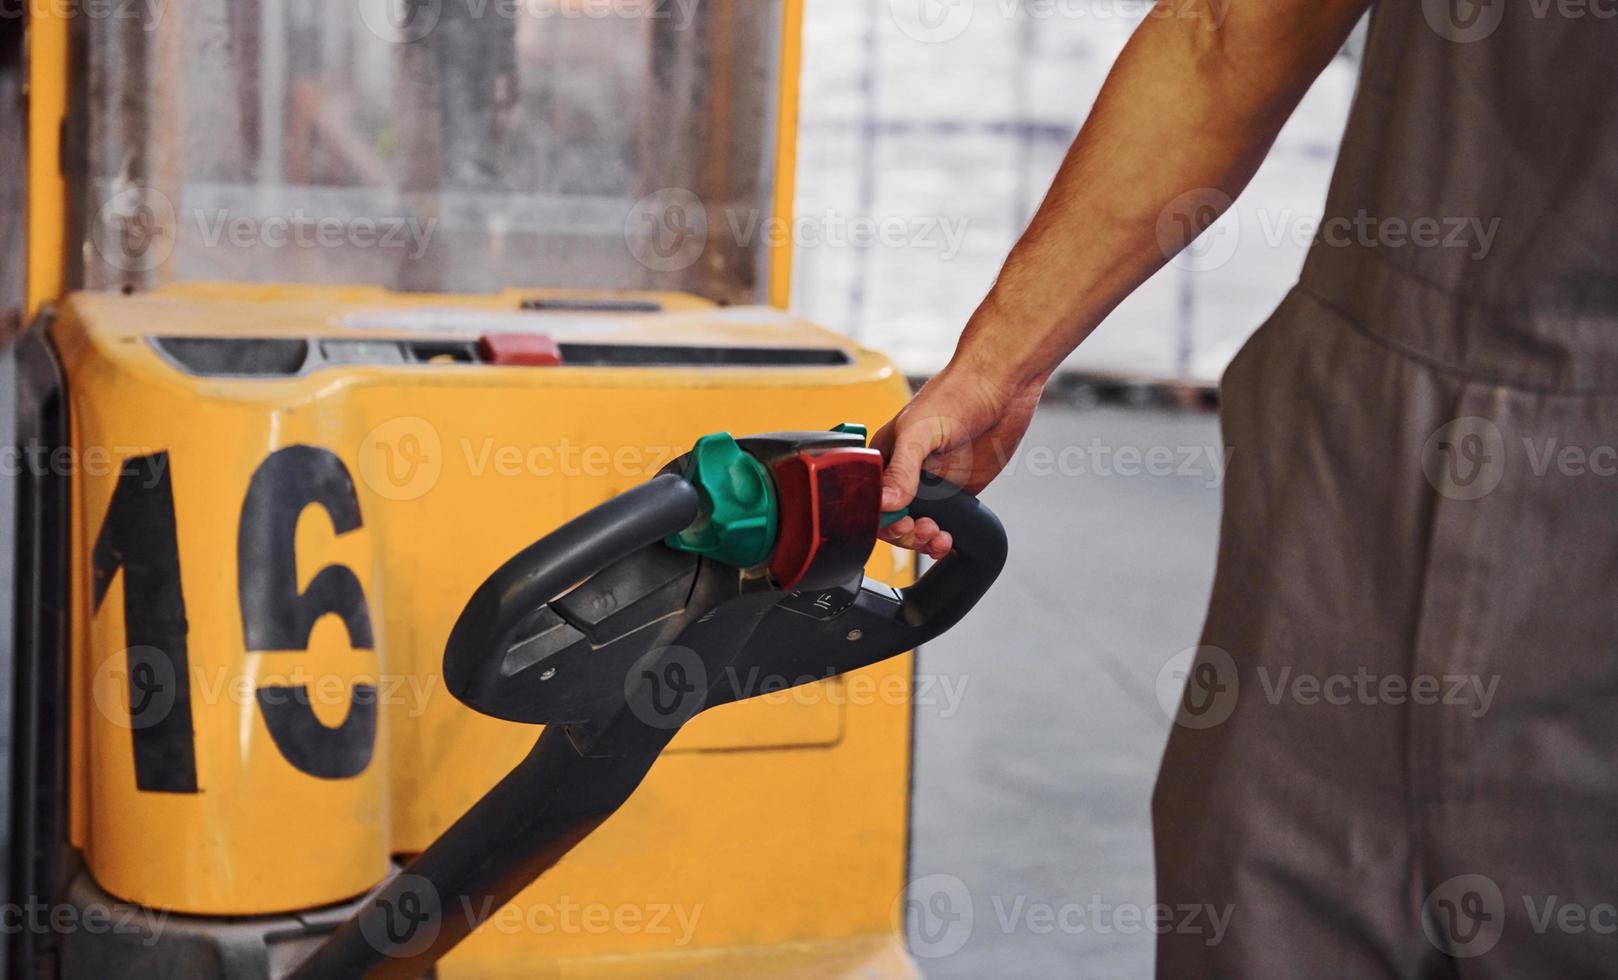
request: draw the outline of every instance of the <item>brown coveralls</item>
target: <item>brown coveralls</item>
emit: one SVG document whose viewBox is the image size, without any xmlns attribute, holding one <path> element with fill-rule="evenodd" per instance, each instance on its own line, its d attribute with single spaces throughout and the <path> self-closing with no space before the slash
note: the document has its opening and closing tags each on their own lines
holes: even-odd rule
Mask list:
<svg viewBox="0 0 1618 980">
<path fill-rule="evenodd" d="M 1160 977 L 1572 977 L 1618 975 L 1618 257 L 1618 2 L 1610 0 L 1381 0 L 1375 8 L 1361 82 L 1322 228 L 1297 287 L 1234 361 L 1223 382 L 1223 432 L 1231 456 L 1217 576 L 1204 636 L 1153 797 L 1160 902 L 1229 908 L 1230 927 L 1217 944 L 1204 932 L 1163 934 L 1158 947 Z"/>
</svg>

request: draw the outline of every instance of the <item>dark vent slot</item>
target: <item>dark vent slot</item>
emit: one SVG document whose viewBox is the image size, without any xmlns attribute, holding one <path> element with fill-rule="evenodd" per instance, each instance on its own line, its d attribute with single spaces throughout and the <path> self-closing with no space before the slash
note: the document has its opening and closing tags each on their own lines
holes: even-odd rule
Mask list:
<svg viewBox="0 0 1618 980">
<path fill-rule="evenodd" d="M 524 300 L 521 305 L 522 310 L 534 311 L 600 313 L 662 313 L 664 308 L 662 303 L 655 300 L 637 299 L 589 298 L 535 298 Z"/>
<path fill-rule="evenodd" d="M 257 377 L 278 377 L 295 376 L 302 370 L 309 356 L 309 344 L 305 339 L 154 337 L 153 344 L 164 354 L 193 374 L 201 376 Z"/>
<path fill-rule="evenodd" d="M 850 363 L 850 357 L 845 351 L 834 348 L 769 348 L 592 344 L 562 343 L 561 347 L 563 364 L 570 367 L 587 366 L 741 366 L 764 367 L 791 366 L 838 366 Z"/>
<path fill-rule="evenodd" d="M 480 359 L 475 342 L 439 341 L 406 341 L 405 345 L 413 361 L 422 363 L 435 362 L 478 363 Z"/>
</svg>

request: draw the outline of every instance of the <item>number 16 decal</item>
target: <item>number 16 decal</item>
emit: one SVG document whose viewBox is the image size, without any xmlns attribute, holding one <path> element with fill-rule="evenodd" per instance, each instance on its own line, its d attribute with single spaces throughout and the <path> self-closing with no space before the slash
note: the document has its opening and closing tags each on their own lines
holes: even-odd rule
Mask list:
<svg viewBox="0 0 1618 980">
<path fill-rule="evenodd" d="M 363 587 L 352 569 L 335 563 L 320 570 L 301 594 L 297 586 L 295 535 L 300 513 L 312 503 L 325 509 L 338 536 L 361 528 L 362 522 L 355 487 L 346 466 L 333 452 L 299 444 L 275 452 L 260 465 L 251 480 L 243 505 L 238 531 L 238 592 L 246 651 L 279 653 L 306 650 L 315 621 L 331 613 L 343 620 L 353 649 L 373 649 L 372 627 Z M 311 776 L 327 779 L 349 778 L 364 772 L 373 757 L 377 726 L 376 685 L 355 683 L 346 718 L 337 728 L 324 725 L 312 710 L 307 686 L 264 685 L 257 690 L 257 702 L 275 745 L 292 765 Z"/>
<path fill-rule="evenodd" d="M 137 789 L 150 792 L 193 793 L 199 792 L 188 658 L 188 624 L 181 580 L 178 533 L 168 453 L 126 459 L 92 550 L 93 609 L 99 611 L 119 571 L 124 578 L 125 660 Z M 311 504 L 324 508 L 338 536 L 361 528 L 362 522 L 353 479 L 339 458 L 327 450 L 299 445 L 274 452 L 256 469 L 243 504 L 237 540 L 238 594 L 245 646 L 249 654 L 305 651 L 316 620 L 331 613 L 341 617 L 353 649 L 373 649 L 372 627 L 363 587 L 352 569 L 335 563 L 320 570 L 303 593 L 297 587 L 295 527 L 303 510 Z M 291 765 L 324 780 L 350 778 L 366 770 L 373 756 L 377 729 L 376 685 L 355 683 L 346 719 L 336 727 L 325 726 L 312 711 L 307 687 L 265 685 L 256 692 L 257 703 L 275 745 Z"/>
<path fill-rule="evenodd" d="M 141 791 L 169 793 L 198 793 L 188 657 L 188 626 L 181 582 L 171 475 L 166 452 L 125 460 L 92 552 L 92 610 L 99 611 L 117 574 L 122 570 L 126 647 L 125 652 L 136 784 Z"/>
</svg>

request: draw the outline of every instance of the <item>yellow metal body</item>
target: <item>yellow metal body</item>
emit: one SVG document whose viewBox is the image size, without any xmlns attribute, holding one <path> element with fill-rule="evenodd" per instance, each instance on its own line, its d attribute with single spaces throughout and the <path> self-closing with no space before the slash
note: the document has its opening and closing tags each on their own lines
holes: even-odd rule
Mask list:
<svg viewBox="0 0 1618 980">
<path fill-rule="evenodd" d="M 56 299 L 62 291 L 66 228 L 66 194 L 62 171 L 60 135 L 68 98 L 68 23 L 65 4 L 28 4 L 27 9 L 27 128 L 27 254 L 26 303 L 30 317 L 45 303 Z"/>
<path fill-rule="evenodd" d="M 574 515 L 647 479 L 704 433 L 828 427 L 842 420 L 882 421 L 903 404 L 907 386 L 886 358 L 771 308 L 721 310 L 688 296 L 663 296 L 663 314 L 516 314 L 521 296 L 410 296 L 370 289 L 197 285 L 132 296 L 73 294 L 53 327 L 69 390 L 75 469 L 73 484 L 73 836 L 97 881 L 117 898 L 191 914 L 252 915 L 317 907 L 359 895 L 382 879 L 392 858 L 421 850 L 530 749 L 537 730 L 475 715 L 446 692 L 439 673 L 446 635 L 474 587 L 511 553 Z M 906 864 L 910 657 L 845 677 L 713 710 L 683 732 L 627 807 L 442 964 L 443 977 L 533 976 L 538 964 L 658 953 L 656 974 L 755 972 L 761 957 L 881 976 L 909 971 L 889 934 Z M 196 377 L 156 347 L 154 336 L 430 340 L 517 327 L 597 343 L 838 348 L 849 354 L 844 366 L 756 368 L 540 368 L 446 362 L 403 365 L 327 364 L 287 378 Z M 131 701 L 134 633 L 156 613 L 125 601 L 136 568 L 148 598 L 169 537 L 178 558 L 195 790 L 140 789 L 135 757 L 149 716 Z M 374 638 L 363 645 L 338 613 L 319 615 L 302 645 L 250 650 L 245 630 L 256 574 L 282 545 L 294 556 L 298 592 L 336 567 L 357 579 Z M 355 774 L 310 774 L 267 728 L 263 692 L 303 690 L 322 746 L 356 709 L 356 684 L 376 689 L 375 751 Z M 249 505 L 249 489 L 269 461 L 300 445 L 331 459 L 320 489 L 283 481 Z M 122 538 L 113 496 L 163 484 L 173 501 L 170 533 L 141 517 Z M 292 513 L 285 542 L 245 534 L 267 505 Z M 903 584 L 911 565 L 879 544 L 871 573 Z M 642 975 L 610 958 L 578 974 Z M 358 513 L 346 522 L 331 501 L 351 492 Z"/>
<path fill-rule="evenodd" d="M 702 434 L 882 421 L 903 403 L 906 385 L 883 357 L 769 310 L 720 310 L 689 296 L 664 296 L 661 317 L 556 317 L 555 333 L 611 334 L 611 341 L 846 346 L 853 358 L 846 367 L 725 370 L 329 366 L 294 378 L 243 380 L 193 377 L 152 347 L 151 336 L 388 337 L 419 335 L 425 322 L 507 317 L 520 297 L 409 296 L 373 290 L 198 283 L 137 297 L 64 295 L 72 231 L 60 139 L 68 109 L 69 8 L 28 4 L 28 311 L 62 299 L 53 332 L 68 378 L 73 442 L 71 836 L 100 885 L 120 898 L 178 912 L 237 916 L 308 909 L 363 893 L 399 858 L 421 849 L 525 753 L 538 731 L 480 717 L 455 702 L 438 677 L 448 627 L 479 580 L 515 549 L 584 509 L 641 481 Z M 910 657 L 849 676 L 709 712 L 685 730 L 625 809 L 439 965 L 442 977 L 914 976 L 892 928 L 906 854 Z M 134 745 L 144 730 L 130 699 L 130 619 L 152 611 L 125 601 L 131 566 L 154 578 L 138 551 L 105 555 L 99 584 L 93 556 L 127 460 L 160 455 L 172 499 L 178 594 L 182 597 L 196 792 L 138 789 Z M 374 636 L 359 648 L 338 615 L 321 616 L 297 650 L 247 650 L 242 612 L 240 533 L 247 490 L 267 458 L 291 446 L 315 447 L 337 459 L 352 485 L 360 523 L 340 532 L 325 506 L 303 506 L 291 532 L 298 590 L 329 566 L 347 568 L 360 585 Z M 303 772 L 274 742 L 256 695 L 263 688 L 302 689 L 322 730 L 341 726 L 352 710 L 356 683 L 376 686 L 377 726 L 372 755 L 359 773 L 334 779 Z M 784 0 L 772 215 L 785 223 L 792 217 L 803 0 Z M 791 281 L 791 236 L 772 236 L 766 299 L 784 309 Z M 909 580 L 911 562 L 879 544 L 870 570 L 896 584 Z"/>
</svg>

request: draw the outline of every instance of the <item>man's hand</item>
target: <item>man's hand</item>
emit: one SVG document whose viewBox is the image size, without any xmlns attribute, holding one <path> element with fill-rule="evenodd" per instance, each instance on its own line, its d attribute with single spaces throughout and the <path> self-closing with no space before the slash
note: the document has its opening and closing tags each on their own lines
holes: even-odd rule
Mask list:
<svg viewBox="0 0 1618 980">
<path fill-rule="evenodd" d="M 959 363 L 937 375 L 903 411 L 876 433 L 871 442 L 888 459 L 881 505 L 886 512 L 905 508 L 915 496 L 923 468 L 976 493 L 994 479 L 1010 461 L 1029 424 L 1041 394 L 1043 379 L 1017 385 Z M 882 531 L 882 539 L 940 560 L 952 550 L 952 536 L 928 517 L 916 520 L 906 516 Z"/>
<path fill-rule="evenodd" d="M 872 440 L 890 459 L 883 507 L 891 511 L 910 502 L 923 467 L 977 492 L 1005 466 L 1027 427 L 1044 382 L 1116 305 L 1203 231 L 1243 189 L 1310 83 L 1335 54 L 1371 0 L 1158 0 L 1119 57 L 1036 215 L 1007 260 L 990 293 L 965 329 L 951 364 Z M 950 535 L 928 519 L 892 524 L 883 539 L 939 558 L 950 551 Z"/>
</svg>

